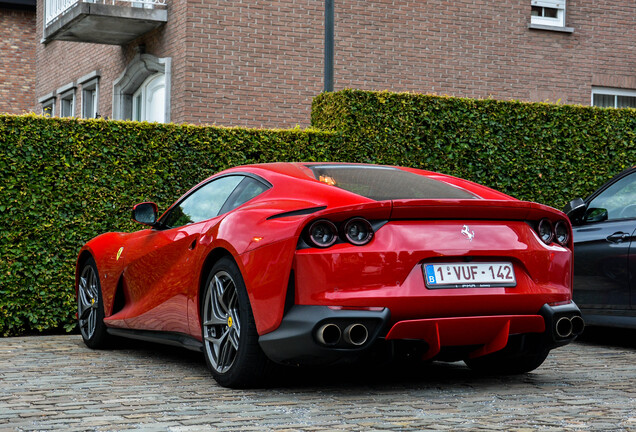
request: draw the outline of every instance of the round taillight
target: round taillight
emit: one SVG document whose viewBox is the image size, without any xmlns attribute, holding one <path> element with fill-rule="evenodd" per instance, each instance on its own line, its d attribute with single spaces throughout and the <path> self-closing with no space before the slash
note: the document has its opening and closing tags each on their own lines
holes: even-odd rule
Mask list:
<svg viewBox="0 0 636 432">
<path fill-rule="evenodd" d="M 337 228 L 333 223 L 327 220 L 318 220 L 311 224 L 307 232 L 309 243 L 314 246 L 322 248 L 326 248 L 332 246 L 337 240 Z"/>
<path fill-rule="evenodd" d="M 553 233 L 553 228 L 552 224 L 549 219 L 545 218 L 539 222 L 537 230 L 540 238 L 544 243 L 549 244 L 552 242 L 554 234 Z"/>
<path fill-rule="evenodd" d="M 563 246 L 567 246 L 570 237 L 568 225 L 563 221 L 559 221 L 555 224 L 554 231 L 555 235 L 555 239 L 559 244 Z"/>
<path fill-rule="evenodd" d="M 351 219 L 344 224 L 343 233 L 347 241 L 356 246 L 364 245 L 370 242 L 374 234 L 372 226 L 366 219 L 360 217 Z"/>
</svg>

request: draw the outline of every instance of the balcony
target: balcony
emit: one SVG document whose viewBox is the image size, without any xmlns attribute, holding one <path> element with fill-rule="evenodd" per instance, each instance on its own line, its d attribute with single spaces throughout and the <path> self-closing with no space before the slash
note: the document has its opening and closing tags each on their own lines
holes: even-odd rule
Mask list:
<svg viewBox="0 0 636 432">
<path fill-rule="evenodd" d="M 116 45 L 123 45 L 157 28 L 167 22 L 166 0 L 45 0 L 43 43 L 47 43 L 55 40 Z"/>
</svg>

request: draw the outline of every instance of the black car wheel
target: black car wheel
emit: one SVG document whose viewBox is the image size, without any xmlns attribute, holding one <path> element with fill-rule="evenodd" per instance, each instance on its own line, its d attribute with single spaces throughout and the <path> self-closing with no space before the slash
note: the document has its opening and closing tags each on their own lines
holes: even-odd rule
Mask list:
<svg viewBox="0 0 636 432">
<path fill-rule="evenodd" d="M 254 386 L 262 382 L 268 362 L 258 343 L 258 334 L 243 279 L 237 266 L 232 259 L 226 257 L 218 261 L 209 273 L 203 293 L 201 309 L 202 331 L 205 358 L 215 380 L 224 387 L 239 388 Z"/>
<path fill-rule="evenodd" d="M 93 349 L 105 348 L 109 345 L 110 337 L 107 332 L 104 322 L 104 310 L 99 275 L 94 259 L 91 257 L 85 262 L 80 273 L 77 292 L 78 312 L 78 322 L 81 334 L 85 344 L 89 347 Z"/>
</svg>

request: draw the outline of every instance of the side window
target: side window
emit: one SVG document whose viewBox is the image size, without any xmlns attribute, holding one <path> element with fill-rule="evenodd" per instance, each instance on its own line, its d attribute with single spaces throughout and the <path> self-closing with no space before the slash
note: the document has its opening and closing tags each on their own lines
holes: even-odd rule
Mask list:
<svg viewBox="0 0 636 432">
<path fill-rule="evenodd" d="M 173 228 L 210 219 L 217 216 L 226 201 L 244 177 L 239 175 L 223 177 L 208 183 L 193 192 L 177 205 L 173 207 L 162 222 L 167 227 Z"/>
<path fill-rule="evenodd" d="M 232 210 L 236 208 L 262 193 L 269 188 L 266 185 L 255 179 L 246 176 L 243 181 L 238 186 L 229 198 L 219 213 L 224 213 Z"/>
<path fill-rule="evenodd" d="M 590 222 L 597 222 L 605 220 L 612 220 L 636 218 L 636 173 L 632 173 L 616 182 L 591 201 L 588 206 L 585 217 L 585 221 Z"/>
</svg>

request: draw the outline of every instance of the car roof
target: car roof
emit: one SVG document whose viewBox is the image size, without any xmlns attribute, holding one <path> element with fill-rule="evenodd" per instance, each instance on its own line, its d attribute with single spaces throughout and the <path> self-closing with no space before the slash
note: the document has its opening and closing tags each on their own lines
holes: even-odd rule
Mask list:
<svg viewBox="0 0 636 432">
<path fill-rule="evenodd" d="M 312 169 L 323 167 L 346 167 L 375 169 L 379 168 L 399 170 L 426 177 L 429 179 L 444 183 L 453 187 L 462 189 L 476 196 L 476 198 L 504 200 L 514 200 L 515 198 L 485 186 L 463 179 L 445 174 L 415 168 L 385 165 L 380 165 L 364 163 L 334 162 L 275 162 L 269 163 L 238 166 L 221 172 L 213 177 L 231 173 L 248 172 L 260 176 L 274 185 L 296 179 L 304 183 L 308 181 L 326 186 L 316 178 Z"/>
</svg>

